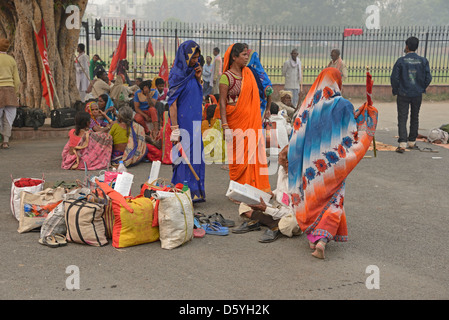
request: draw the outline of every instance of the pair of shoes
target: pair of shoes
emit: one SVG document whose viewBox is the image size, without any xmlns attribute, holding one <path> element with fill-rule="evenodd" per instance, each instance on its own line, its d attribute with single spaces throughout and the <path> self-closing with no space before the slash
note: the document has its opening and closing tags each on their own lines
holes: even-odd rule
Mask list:
<svg viewBox="0 0 449 320">
<path fill-rule="evenodd" d="M 251 220 L 250 222 L 246 221 L 241 225 L 238 227 L 232 230 L 233 233 L 239 234 L 246 233 L 252 231 L 260 230 L 261 228 L 260 224 L 258 220 Z"/>
<path fill-rule="evenodd" d="M 221 236 L 225 236 L 229 234 L 229 230 L 227 227 L 223 227 L 220 223 L 216 222 L 212 222 L 210 223 L 204 224 L 203 223 L 202 228 L 204 228 L 206 234 L 217 235 Z"/>
<path fill-rule="evenodd" d="M 215 213 L 209 216 L 208 217 L 209 221 L 214 221 L 219 222 L 222 226 L 227 227 L 233 227 L 235 226 L 235 222 L 231 220 L 227 219 L 226 219 L 219 213 Z"/>
<path fill-rule="evenodd" d="M 67 245 L 67 241 L 65 236 L 61 234 L 53 234 L 55 235 L 50 235 L 43 238 L 40 238 L 39 241 L 40 244 L 45 245 L 49 247 L 54 248 Z"/>
<path fill-rule="evenodd" d="M 399 153 L 404 153 L 405 152 L 405 148 L 397 147 L 397 149 L 395 151 Z"/>
<path fill-rule="evenodd" d="M 320 259 L 324 259 L 325 257 L 324 253 L 325 249 L 326 242 L 320 240 L 316 245 L 316 249 L 315 250 L 312 254 L 312 256 L 313 256 Z"/>
<path fill-rule="evenodd" d="M 8 142 L 3 142 L 1 146 L 2 149 L 9 149 L 10 147 Z"/>
<path fill-rule="evenodd" d="M 267 229 L 259 240 L 259 242 L 264 243 L 269 243 L 273 242 L 278 239 L 281 235 L 281 233 L 278 228 L 276 230 L 268 229 Z"/>
<path fill-rule="evenodd" d="M 198 218 L 194 217 L 194 227 L 193 234 L 195 238 L 202 238 L 205 236 L 206 232 L 206 231 L 202 226 Z"/>
</svg>

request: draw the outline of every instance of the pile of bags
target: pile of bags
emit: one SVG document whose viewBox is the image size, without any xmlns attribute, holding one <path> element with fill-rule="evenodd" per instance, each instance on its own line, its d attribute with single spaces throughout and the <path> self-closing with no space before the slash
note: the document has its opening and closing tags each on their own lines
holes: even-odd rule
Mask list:
<svg viewBox="0 0 449 320">
<path fill-rule="evenodd" d="M 40 179 L 32 178 L 12 179 L 11 196 L 11 211 L 13 215 L 19 222 L 18 233 L 40 230 L 40 243 L 53 247 L 61 246 L 67 242 L 83 244 L 93 246 L 105 246 L 112 240 L 112 247 L 121 248 L 154 242 L 160 240 L 162 249 L 174 249 L 192 240 L 193 236 L 194 223 L 193 204 L 191 198 L 190 191 L 182 185 L 175 186 L 161 179 L 143 184 L 139 195 L 134 197 L 130 195 L 124 196 L 112 187 L 118 174 L 114 172 L 107 172 L 97 177 L 85 177 L 83 184 L 78 180 L 74 183 L 62 183 L 58 185 L 47 183 L 44 177 Z M 111 176 L 115 179 L 103 179 Z"/>
</svg>

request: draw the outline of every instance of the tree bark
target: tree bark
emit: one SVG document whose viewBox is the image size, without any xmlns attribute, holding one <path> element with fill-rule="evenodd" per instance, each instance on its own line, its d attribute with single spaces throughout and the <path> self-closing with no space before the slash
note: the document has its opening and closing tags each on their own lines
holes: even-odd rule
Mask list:
<svg viewBox="0 0 449 320">
<path fill-rule="evenodd" d="M 89 0 L 2 0 L 0 6 L 0 37 L 9 39 L 11 43 L 10 53 L 15 59 L 18 67 L 21 80 L 20 97 L 20 104 L 35 108 L 41 108 L 48 112 L 50 107 L 42 96 L 41 76 L 43 68 L 32 25 L 33 20 L 39 33 L 42 18 L 44 21 L 48 38 L 48 58 L 55 85 L 55 93 L 58 97 L 61 105 L 58 105 L 58 101 L 54 96 L 53 103 L 55 108 L 73 106 L 76 100 L 80 99 L 79 93 L 76 87 L 74 61 L 74 56 L 78 42 L 80 29 L 67 29 L 65 20 L 71 15 L 64 13 L 67 5 L 78 5 L 80 20 L 84 13 Z"/>
</svg>

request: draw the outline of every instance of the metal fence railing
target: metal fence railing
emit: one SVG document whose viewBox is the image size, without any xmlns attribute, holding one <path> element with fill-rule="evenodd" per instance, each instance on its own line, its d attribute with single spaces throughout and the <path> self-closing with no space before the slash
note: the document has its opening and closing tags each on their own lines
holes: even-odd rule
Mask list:
<svg viewBox="0 0 449 320">
<path fill-rule="evenodd" d="M 436 27 L 388 27 L 377 30 L 363 29 L 363 35 L 344 37 L 344 28 L 324 26 L 318 27 L 221 25 L 215 24 L 135 21 L 135 35 L 133 35 L 133 25 L 131 20 L 101 19 L 102 27 L 95 30 L 95 19 L 88 19 L 83 22 L 79 41 L 86 44 L 87 53 L 91 56 L 97 53 L 109 65 L 113 52 L 116 48 L 123 26 L 127 24 L 128 59 L 130 67 L 129 74 L 131 79 L 135 76 L 146 78 L 152 78 L 157 75 L 163 60 L 164 49 L 170 67 L 174 59 L 178 44 L 189 39 L 194 40 L 201 46 L 203 56 L 212 55 L 212 49 L 219 46 L 222 56 L 228 46 L 236 42 L 244 42 L 259 53 L 262 63 L 273 84 L 282 84 L 284 80 L 282 73 L 282 66 L 293 48 L 297 48 L 304 70 L 304 83 L 312 83 L 321 70 L 326 67 L 330 60 L 330 51 L 334 48 L 339 48 L 348 67 L 349 78 L 346 83 L 364 83 L 366 67 L 369 67 L 376 84 L 389 84 L 389 79 L 394 63 L 403 53 L 406 39 L 410 36 L 416 36 L 421 40 L 417 53 L 426 57 L 429 61 L 434 84 L 449 84 L 449 30 L 448 26 Z M 149 55 L 144 65 L 144 54 L 149 39 L 151 39 L 155 55 Z M 95 37 L 95 31 L 102 31 L 99 41 Z"/>
</svg>

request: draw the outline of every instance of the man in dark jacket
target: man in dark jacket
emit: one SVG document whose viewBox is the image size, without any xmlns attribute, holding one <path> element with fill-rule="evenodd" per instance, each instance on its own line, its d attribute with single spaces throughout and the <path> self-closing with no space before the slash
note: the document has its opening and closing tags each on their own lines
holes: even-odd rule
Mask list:
<svg viewBox="0 0 449 320">
<path fill-rule="evenodd" d="M 406 46 L 404 51 L 406 55 L 398 59 L 393 68 L 391 76 L 391 83 L 393 95 L 397 95 L 398 127 L 399 138 L 398 140 L 399 146 L 396 151 L 403 154 L 407 146 L 410 150 L 419 148 L 415 144 L 418 135 L 419 117 L 419 112 L 422 100 L 422 95 L 431 82 L 432 78 L 430 72 L 429 64 L 427 59 L 416 54 L 415 52 L 418 48 L 419 40 L 415 37 L 411 37 L 406 40 Z M 407 138 L 407 122 L 409 111 L 410 107 L 410 131 Z"/>
</svg>

